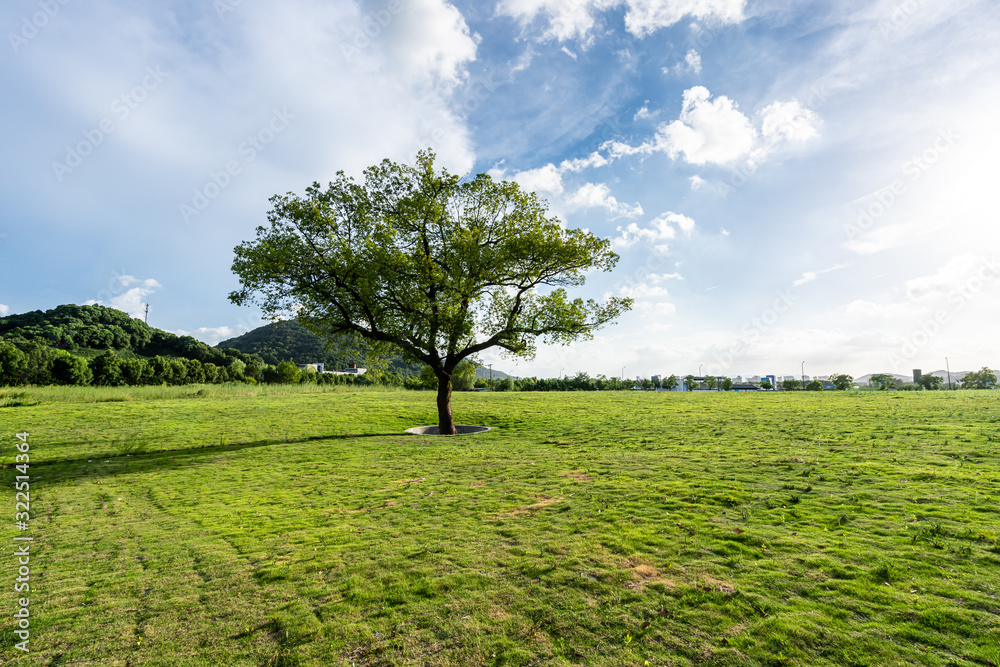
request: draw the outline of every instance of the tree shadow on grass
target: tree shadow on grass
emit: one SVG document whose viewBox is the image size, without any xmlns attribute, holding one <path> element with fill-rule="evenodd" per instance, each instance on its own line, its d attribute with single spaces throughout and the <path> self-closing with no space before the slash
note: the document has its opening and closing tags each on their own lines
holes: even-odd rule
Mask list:
<svg viewBox="0 0 1000 667">
<path fill-rule="evenodd" d="M 133 453 L 128 455 L 103 453 L 91 455 L 89 459 L 63 459 L 30 463 L 31 475 L 42 477 L 50 484 L 81 479 L 99 478 L 122 475 L 140 474 L 156 470 L 170 470 L 207 463 L 206 458 L 252 449 L 293 445 L 315 441 L 351 440 L 364 438 L 409 437 L 404 432 L 311 436 L 292 439 L 268 439 L 252 442 L 200 446 Z M 14 463 L 3 467 L 13 468 Z"/>
</svg>

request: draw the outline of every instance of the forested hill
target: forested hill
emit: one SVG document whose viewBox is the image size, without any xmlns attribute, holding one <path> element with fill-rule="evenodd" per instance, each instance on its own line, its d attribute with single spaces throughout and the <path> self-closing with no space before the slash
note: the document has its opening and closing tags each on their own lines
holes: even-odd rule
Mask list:
<svg viewBox="0 0 1000 667">
<path fill-rule="evenodd" d="M 259 327 L 245 334 L 219 343 L 216 347 L 220 349 L 235 349 L 246 354 L 257 354 L 267 363 L 275 365 L 283 361 L 289 360 L 297 364 L 324 363 L 327 370 L 342 370 L 349 364 L 366 365 L 366 349 L 353 349 L 346 339 L 334 339 L 332 349 L 328 348 L 321 338 L 304 328 L 297 321 L 281 321 Z M 389 369 L 404 372 L 404 374 L 419 372 L 419 365 L 408 365 L 399 357 L 392 357 L 389 361 Z"/>
<path fill-rule="evenodd" d="M 362 364 L 363 355 L 347 352 L 347 345 L 336 346 L 334 350 L 328 349 L 322 340 L 295 321 L 279 321 L 274 323 L 264 325 L 242 335 L 218 343 L 216 347 L 220 349 L 235 349 L 247 354 L 257 354 L 267 363 L 276 365 L 282 361 L 290 360 L 297 364 L 323 363 L 329 366 L 329 370 L 340 370 L 340 367 L 350 363 Z"/>
<path fill-rule="evenodd" d="M 36 311 L 0 317 L 0 340 L 5 340 L 21 348 L 35 344 L 89 356 L 86 352 L 112 350 L 144 357 L 179 357 L 226 366 L 232 359 L 246 356 L 234 350 L 227 354 L 189 336 L 180 336 L 151 327 L 119 310 L 98 305 L 62 305 L 47 311 Z"/>
</svg>

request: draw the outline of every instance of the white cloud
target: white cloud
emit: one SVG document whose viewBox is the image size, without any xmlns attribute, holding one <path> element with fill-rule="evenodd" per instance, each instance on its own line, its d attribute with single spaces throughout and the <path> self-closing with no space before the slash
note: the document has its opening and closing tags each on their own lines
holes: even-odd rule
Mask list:
<svg viewBox="0 0 1000 667">
<path fill-rule="evenodd" d="M 515 74 L 521 71 L 527 70 L 536 54 L 533 49 L 529 46 L 518 58 L 509 73 L 509 77 L 512 81 Z"/>
<path fill-rule="evenodd" d="M 559 41 L 585 38 L 595 24 L 594 12 L 618 3 L 601 0 L 583 0 L 579 2 L 567 2 L 563 0 L 501 0 L 497 7 L 497 12 L 514 18 L 524 24 L 532 23 L 539 15 L 544 15 L 548 25 L 543 34 L 543 39 L 555 39 Z"/>
<path fill-rule="evenodd" d="M 986 281 L 1000 278 L 1000 265 L 995 258 L 989 258 L 968 253 L 954 257 L 932 274 L 906 281 L 906 293 L 909 299 L 919 299 L 929 296 L 941 296 L 949 294 L 957 290 L 978 291 Z"/>
<path fill-rule="evenodd" d="M 609 160 L 596 151 L 584 158 L 578 158 L 571 160 L 564 160 L 560 165 L 560 170 L 565 171 L 579 172 L 586 168 L 599 167 L 609 164 Z"/>
<path fill-rule="evenodd" d="M 691 190 L 697 190 L 703 187 L 706 183 L 705 179 L 704 179 L 697 175 L 694 175 L 689 178 L 691 185 Z"/>
<path fill-rule="evenodd" d="M 9 306 L 2 304 L 0 304 L 0 316 L 6 316 L 9 314 L 10 310 Z"/>
<path fill-rule="evenodd" d="M 845 268 L 847 268 L 848 264 L 838 264 L 823 270 L 804 272 L 801 277 L 793 282 L 793 286 L 798 287 L 802 285 L 816 280 L 820 275 Z"/>
<path fill-rule="evenodd" d="M 699 74 L 702 70 L 701 59 L 700 54 L 693 48 L 688 51 L 685 57 L 685 62 L 689 71 Z"/>
<path fill-rule="evenodd" d="M 107 303 L 101 300 L 86 300 L 83 305 L 100 305 L 110 307 L 126 313 L 131 317 L 136 318 L 143 317 L 148 296 L 163 286 L 157 280 L 153 279 L 140 280 L 130 275 L 116 275 L 109 288 L 106 292 L 99 295 L 108 299 Z M 131 285 L 138 285 L 128 289 Z"/>
<path fill-rule="evenodd" d="M 647 283 L 639 283 L 635 285 L 627 285 L 620 288 L 617 292 L 618 296 L 640 299 L 654 297 L 664 297 L 668 296 L 668 292 L 665 288 L 651 285 Z"/>
<path fill-rule="evenodd" d="M 649 111 L 648 104 L 644 104 L 636 113 L 633 118 L 633 121 L 649 118 L 653 117 L 655 114 Z"/>
<path fill-rule="evenodd" d="M 562 45 L 561 51 L 574 60 L 577 60 L 578 57 L 576 53 L 572 51 L 564 45 L 563 47 Z"/>
<path fill-rule="evenodd" d="M 634 222 L 625 227 L 617 227 L 620 235 L 612 240 L 612 248 L 627 248 L 639 242 L 644 242 L 654 246 L 659 251 L 667 251 L 666 241 L 676 238 L 678 228 L 686 234 L 690 234 L 695 226 L 694 220 L 686 216 L 672 212 L 666 212 L 651 221 L 647 227 L 641 227 Z"/>
<path fill-rule="evenodd" d="M 688 17 L 698 20 L 733 24 L 742 22 L 745 0 L 627 0 L 628 10 L 625 17 L 625 23 L 629 32 L 638 37 L 642 37 L 662 28 L 671 26 Z"/>
<path fill-rule="evenodd" d="M 670 274 L 649 274 L 647 277 L 649 281 L 655 284 L 668 280 L 684 280 L 683 276 L 679 273 L 675 272 Z"/>
<path fill-rule="evenodd" d="M 692 47 L 685 55 L 683 62 L 679 62 L 672 67 L 664 67 L 660 69 L 664 75 L 682 75 L 688 73 L 700 74 L 702 70 L 701 55 Z"/>
<path fill-rule="evenodd" d="M 588 157 L 565 161 L 558 167 L 551 163 L 539 168 L 517 172 L 508 177 L 503 169 L 495 168 L 489 172 L 492 177 L 499 179 L 507 178 L 516 182 L 524 189 L 537 193 L 550 201 L 557 213 L 562 209 L 570 211 L 597 208 L 603 208 L 611 215 L 612 219 L 623 217 L 635 217 L 643 213 L 642 205 L 620 202 L 611 193 L 610 188 L 606 184 L 588 182 L 575 189 L 567 188 L 563 180 L 563 173 L 580 171 L 585 168 L 607 164 L 607 160 L 597 153 L 593 153 Z"/>
<path fill-rule="evenodd" d="M 629 205 L 618 201 L 610 192 L 610 188 L 604 183 L 596 184 L 588 182 L 566 198 L 566 202 L 571 209 L 603 208 L 612 214 L 612 218 L 627 217 L 635 217 L 643 214 L 643 208 L 638 204 Z"/>
<path fill-rule="evenodd" d="M 518 172 L 509 177 L 523 188 L 529 191 L 543 194 L 558 195 L 564 192 L 562 173 L 554 164 L 550 163 L 542 167 Z"/>
<path fill-rule="evenodd" d="M 447 0 L 408 0 L 399 16 L 389 21 L 378 36 L 388 60 L 385 69 L 401 74 L 407 79 L 421 81 L 435 80 L 452 85 L 457 84 L 466 78 L 465 65 L 475 59 L 479 36 L 472 34 L 460 11 Z"/>
<path fill-rule="evenodd" d="M 756 143 L 757 133 L 746 116 L 739 111 L 735 102 L 724 96 L 719 96 L 713 102 L 710 91 L 701 85 L 685 91 L 680 119 L 660 126 L 656 139 L 656 146 L 674 158 L 682 154 L 687 162 L 698 165 L 709 163 L 723 164 L 733 162 L 748 155 Z"/>
<path fill-rule="evenodd" d="M 777 144 L 786 141 L 802 142 L 818 137 L 819 116 L 814 112 L 801 106 L 797 99 L 789 102 L 775 102 L 763 109 L 761 130 L 764 138 L 769 144 Z"/>
<path fill-rule="evenodd" d="M 714 22 L 726 24 L 740 23 L 744 18 L 745 0 L 506 0 L 501 0 L 497 7 L 498 13 L 512 17 L 527 26 L 543 15 L 546 25 L 541 38 L 562 41 L 573 39 L 585 40 L 597 24 L 597 13 L 626 4 L 625 25 L 628 31 L 636 37 L 643 37 L 659 29 L 674 25 L 687 17 L 705 22 Z"/>
<path fill-rule="evenodd" d="M 659 152 L 665 152 L 673 159 L 681 157 L 688 163 L 696 165 L 714 164 L 725 165 L 745 159 L 751 164 L 758 164 L 766 160 L 770 153 L 790 142 L 803 142 L 817 137 L 820 120 L 816 113 L 800 105 L 795 99 L 789 102 L 774 102 L 762 110 L 760 132 L 739 109 L 735 101 L 724 95 L 713 98 L 711 92 L 703 86 L 696 86 L 684 91 L 682 109 L 678 120 L 660 124 L 653 139 L 634 146 L 613 140 L 603 143 L 601 148 L 607 151 L 611 159 L 634 155 L 646 156 Z M 692 180 L 693 190 L 705 184 L 698 176 L 698 181 Z"/>
</svg>

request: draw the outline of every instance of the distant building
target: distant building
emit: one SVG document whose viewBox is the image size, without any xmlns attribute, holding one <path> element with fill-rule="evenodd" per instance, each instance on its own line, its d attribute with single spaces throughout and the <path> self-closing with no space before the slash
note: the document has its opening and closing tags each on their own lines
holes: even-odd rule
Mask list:
<svg viewBox="0 0 1000 667">
<path fill-rule="evenodd" d="M 311 368 L 319 373 L 324 373 L 324 363 L 313 363 L 309 364 L 297 364 L 297 367 L 301 369 Z"/>
<path fill-rule="evenodd" d="M 760 387 L 751 383 L 734 383 L 731 390 L 735 392 L 761 391 Z"/>
<path fill-rule="evenodd" d="M 367 368 L 360 368 L 355 364 L 349 364 L 345 370 L 341 371 L 325 371 L 330 374 L 343 375 L 361 375 L 367 372 Z"/>
</svg>

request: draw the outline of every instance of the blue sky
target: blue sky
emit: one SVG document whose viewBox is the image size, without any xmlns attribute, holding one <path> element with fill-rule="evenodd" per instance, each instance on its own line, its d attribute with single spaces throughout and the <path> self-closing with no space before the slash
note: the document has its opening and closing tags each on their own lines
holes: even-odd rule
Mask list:
<svg viewBox="0 0 1000 667">
<path fill-rule="evenodd" d="M 610 239 L 622 258 L 613 274 L 593 274 L 578 296 L 630 295 L 635 309 L 586 343 L 542 348 L 532 362 L 487 355 L 481 360 L 518 375 L 715 373 L 728 375 L 805 374 L 930 371 L 1000 366 L 996 342 L 1000 296 L 999 168 L 1000 4 L 986 0 L 921 0 L 813 2 L 766 0 L 390 0 L 261 2 L 257 0 L 140 1 L 9 0 L 1 13 L 0 85 L 6 141 L 0 169 L 0 315 L 94 301 L 138 315 L 147 301 L 151 325 L 214 343 L 262 324 L 256 312 L 230 305 L 232 249 L 266 222 L 269 196 L 328 181 L 339 169 L 355 175 L 384 158 L 407 162 L 429 145 L 450 170 L 513 179 L 538 192 L 567 223 Z"/>
</svg>

